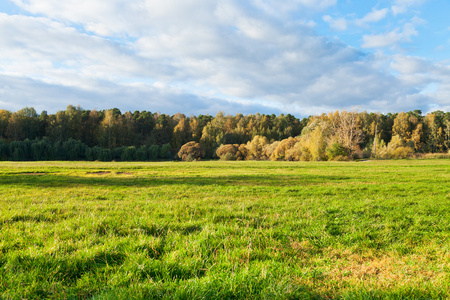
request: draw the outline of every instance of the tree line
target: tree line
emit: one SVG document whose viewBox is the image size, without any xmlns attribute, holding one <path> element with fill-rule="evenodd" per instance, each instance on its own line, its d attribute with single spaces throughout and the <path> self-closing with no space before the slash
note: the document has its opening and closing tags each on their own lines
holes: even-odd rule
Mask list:
<svg viewBox="0 0 450 300">
<path fill-rule="evenodd" d="M 205 158 L 240 159 L 303 160 L 343 160 L 367 157 L 387 158 L 404 157 L 417 153 L 427 153 L 448 152 L 450 148 L 450 112 L 435 111 L 424 116 L 420 110 L 407 112 L 382 114 L 352 111 L 340 111 L 299 119 L 290 114 L 272 115 L 259 114 L 247 115 L 226 115 L 220 111 L 216 116 L 205 115 L 189 116 L 179 113 L 172 115 L 143 111 L 127 112 L 123 113 L 117 108 L 105 110 L 86 110 L 70 105 L 66 109 L 53 114 L 43 111 L 39 114 L 32 108 L 27 107 L 15 112 L 0 109 L 0 160 L 100 160 L 145 161 L 183 158 L 187 160 Z"/>
</svg>

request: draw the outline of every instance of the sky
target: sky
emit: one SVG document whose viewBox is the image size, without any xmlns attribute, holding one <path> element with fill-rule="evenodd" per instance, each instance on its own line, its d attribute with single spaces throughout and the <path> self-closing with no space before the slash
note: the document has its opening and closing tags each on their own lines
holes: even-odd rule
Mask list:
<svg viewBox="0 0 450 300">
<path fill-rule="evenodd" d="M 387 113 L 420 109 L 424 114 L 437 110 L 450 111 L 450 0 L 382 0 L 378 1 L 344 0 L 155 0 L 0 0 L 0 109 L 16 111 L 25 107 L 34 107 L 38 113 L 44 110 L 54 113 L 71 105 L 97 110 L 119 108 L 122 112 L 140 110 L 173 114 L 180 112 L 187 115 L 214 114 L 220 111 L 229 114 L 243 113 L 290 114 L 301 117 L 338 110 L 352 110 Z"/>
</svg>

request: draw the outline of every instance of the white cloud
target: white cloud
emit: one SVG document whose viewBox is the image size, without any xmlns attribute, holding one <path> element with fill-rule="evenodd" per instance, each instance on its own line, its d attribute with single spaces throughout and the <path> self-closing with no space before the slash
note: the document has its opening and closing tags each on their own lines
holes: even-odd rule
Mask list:
<svg viewBox="0 0 450 300">
<path fill-rule="evenodd" d="M 323 9 L 332 6 L 336 4 L 337 0 L 297 0 L 294 2 L 296 2 L 304 6 L 314 8 L 318 8 Z"/>
<path fill-rule="evenodd" d="M 271 15 L 278 15 L 282 12 L 289 12 L 301 10 L 305 10 L 306 9 L 310 11 L 320 11 L 335 5 L 337 2 L 337 0 L 286 0 L 282 1 L 274 0 L 252 0 L 255 6 L 262 10 Z"/>
<path fill-rule="evenodd" d="M 373 23 L 378 22 L 385 18 L 387 15 L 389 11 L 387 8 L 386 8 L 378 10 L 374 9 L 369 13 L 362 18 L 355 21 L 355 23 L 359 26 L 361 26 L 368 23 Z"/>
<path fill-rule="evenodd" d="M 416 57 L 407 56 L 401 55 L 395 55 L 391 64 L 392 69 L 404 74 L 410 74 L 425 73 L 429 72 L 430 68 L 430 63 L 424 59 Z"/>
<path fill-rule="evenodd" d="M 174 0 L 137 0 L 133 1 L 113 0 L 106 1 L 96 0 L 12 0 L 18 6 L 34 14 L 43 14 L 52 19 L 81 25 L 88 31 L 104 36 L 126 34 L 132 36 L 138 36 L 145 32 L 151 32 L 162 28 L 167 25 L 171 27 L 186 26 L 195 26 L 200 22 L 214 22 L 214 14 L 210 14 L 215 8 L 225 5 L 235 5 L 233 0 L 224 2 L 218 1 L 190 0 L 186 1 Z M 318 11 L 326 8 L 335 5 L 337 0 L 287 0 L 282 2 L 273 0 L 253 0 L 253 9 L 259 9 L 267 13 L 278 15 L 282 12 L 290 12 L 305 9 Z M 249 6 L 244 1 L 240 6 Z"/>
<path fill-rule="evenodd" d="M 334 30 L 339 31 L 343 31 L 347 29 L 347 21 L 343 18 L 332 18 L 331 16 L 327 15 L 326 15 L 322 17 L 324 21 L 330 24 L 330 27 Z"/>
<path fill-rule="evenodd" d="M 143 84 L 137 85 L 132 85 L 105 83 L 96 83 L 92 91 L 87 91 L 80 87 L 55 85 L 28 78 L 0 75 L 0 107 L 15 111 L 27 107 L 33 107 L 39 112 L 45 110 L 53 113 L 64 109 L 69 105 L 79 105 L 85 109 L 106 109 L 115 107 L 125 111 L 144 110 L 172 114 L 179 112 L 187 114 L 214 114 L 221 110 L 231 114 L 241 113 L 245 114 L 258 112 L 270 114 L 274 113 L 278 114 L 282 112 L 277 108 L 260 105 L 253 103 L 236 101 L 211 97 L 205 97 L 189 93 L 178 88 L 174 88 L 166 85 L 156 86 Z"/>
<path fill-rule="evenodd" d="M 386 17 L 389 11 L 387 8 L 378 10 L 374 9 L 369 13 L 363 17 L 359 19 L 350 19 L 348 20 L 342 17 L 338 18 L 334 18 L 329 15 L 325 15 L 321 18 L 330 25 L 330 28 L 336 31 L 343 31 L 347 30 L 349 26 L 355 25 L 360 27 L 364 26 L 369 23 L 375 23 L 380 21 Z"/>
<path fill-rule="evenodd" d="M 391 64 L 392 68 L 400 73 L 397 77 L 404 85 L 413 86 L 417 87 L 418 93 L 402 96 L 401 99 L 405 99 L 405 102 L 415 98 L 416 101 L 412 103 L 418 107 L 423 106 L 424 113 L 430 112 L 438 109 L 446 111 L 450 111 L 450 66 L 440 63 L 433 63 L 422 58 L 402 55 L 395 55 Z"/>
<path fill-rule="evenodd" d="M 392 31 L 383 34 L 373 35 L 363 35 L 363 43 L 362 48 L 379 48 L 388 47 L 400 42 L 407 42 L 411 41 L 411 37 L 417 35 L 418 33 L 415 28 L 413 24 L 409 23 L 404 25 L 402 32 L 399 28 Z"/>
<path fill-rule="evenodd" d="M 402 14 L 407 12 L 409 8 L 423 4 L 426 0 L 395 0 L 393 6 L 392 4 L 391 9 L 394 15 Z"/>
<path fill-rule="evenodd" d="M 416 84 L 424 73 L 418 74 L 409 58 L 397 57 L 391 66 L 383 55 L 367 55 L 341 43 L 317 36 L 306 22 L 292 17 L 288 12 L 324 9 L 335 4 L 334 0 L 315 1 L 291 0 L 282 3 L 278 10 L 276 0 L 256 0 L 251 2 L 187 0 L 136 0 L 132 2 L 121 0 L 102 1 L 98 0 L 14 0 L 23 8 L 41 17 L 10 16 L 0 13 L 0 102 L 4 108 L 17 109 L 28 106 L 49 110 L 63 109 L 69 104 L 80 105 L 85 108 L 104 108 L 117 107 L 123 110 L 147 110 L 168 113 L 214 113 L 221 109 L 228 113 L 281 112 L 308 114 L 358 105 L 361 109 L 391 111 L 389 105 L 393 103 L 404 111 L 408 108 L 407 99 L 423 99 Z M 383 47 L 409 40 L 416 32 L 413 25 L 409 24 L 402 29 L 378 36 L 367 36 L 364 41 L 366 47 Z M 376 22 L 386 12 L 374 10 L 362 19 L 366 22 Z M 391 74 L 392 69 L 400 73 L 397 77 Z M 86 34 L 84 30 L 94 32 L 97 36 Z M 332 18 L 324 17 L 331 22 L 337 21 Z"/>
<path fill-rule="evenodd" d="M 155 63 L 144 61 L 133 55 L 129 49 L 106 40 L 80 33 L 74 29 L 44 18 L 37 18 L 21 16 L 10 16 L 0 13 L 0 50 L 2 54 L 0 61 L 5 73 L 12 75 L 23 75 L 33 78 L 38 78 L 49 82 L 70 85 L 82 84 L 82 80 L 86 78 L 108 80 L 116 80 L 121 77 L 150 76 L 161 72 L 165 68 Z"/>
<path fill-rule="evenodd" d="M 429 23 L 424 19 L 420 18 L 416 16 L 415 16 L 411 19 L 411 23 L 415 25 L 423 25 Z"/>
</svg>

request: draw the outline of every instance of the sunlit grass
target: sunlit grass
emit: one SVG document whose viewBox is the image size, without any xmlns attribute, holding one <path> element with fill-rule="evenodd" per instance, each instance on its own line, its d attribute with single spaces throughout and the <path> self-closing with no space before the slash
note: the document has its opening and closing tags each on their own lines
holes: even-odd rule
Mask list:
<svg viewBox="0 0 450 300">
<path fill-rule="evenodd" d="M 357 299 L 444 299 L 450 297 L 450 186 L 450 160 L 405 160 L 392 161 L 301 163 L 279 162 L 113 163 L 71 162 L 0 163 L 0 298 L 10 299 L 35 298 L 185 298 L 304 298 L 325 299 L 334 298 Z"/>
</svg>

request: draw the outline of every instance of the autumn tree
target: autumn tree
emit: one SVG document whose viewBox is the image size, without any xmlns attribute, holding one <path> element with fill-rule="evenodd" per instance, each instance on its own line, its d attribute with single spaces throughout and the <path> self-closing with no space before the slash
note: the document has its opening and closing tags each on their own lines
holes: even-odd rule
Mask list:
<svg viewBox="0 0 450 300">
<path fill-rule="evenodd" d="M 268 140 L 266 137 L 257 135 L 252 140 L 247 143 L 246 147 L 248 151 L 247 155 L 247 159 L 256 160 L 267 159 L 266 155 L 265 154 L 264 147 L 268 144 L 269 144 Z"/>
<path fill-rule="evenodd" d="M 334 136 L 334 140 L 331 144 L 337 143 L 344 147 L 350 153 L 355 153 L 359 148 L 359 144 L 363 138 L 363 132 L 361 129 L 361 120 L 357 112 L 353 111 L 349 112 L 344 110 L 344 111 L 332 113 L 328 115 L 331 125 L 331 135 Z"/>
<path fill-rule="evenodd" d="M 410 141 L 406 141 L 406 139 L 401 137 L 400 135 L 394 135 L 389 143 L 388 143 L 386 151 L 386 157 L 384 158 L 406 158 L 414 152 L 414 145 L 415 144 Z"/>
<path fill-rule="evenodd" d="M 216 150 L 220 145 L 224 143 L 224 132 L 225 118 L 222 112 L 219 112 L 214 119 L 210 122 L 204 127 L 202 132 L 202 136 L 200 140 L 200 143 L 205 150 L 206 148 L 206 157 L 213 157 Z"/>
<path fill-rule="evenodd" d="M 245 118 L 242 114 L 238 114 L 234 117 L 228 117 L 227 121 L 226 121 L 224 133 L 225 134 L 224 138 L 224 142 L 228 144 L 241 144 L 249 142 L 249 138 L 246 133 L 245 126 Z"/>
<path fill-rule="evenodd" d="M 426 132 L 427 138 L 426 147 L 429 152 L 438 152 L 443 150 L 444 144 L 444 134 L 443 129 L 440 123 L 441 119 L 439 115 L 435 113 L 430 113 L 424 118 L 424 122 L 426 126 Z"/>
<path fill-rule="evenodd" d="M 266 144 L 263 149 L 264 155 L 264 159 L 270 159 L 273 154 L 277 148 L 280 142 L 281 141 L 274 141 L 274 142 Z"/>
<path fill-rule="evenodd" d="M 278 143 L 276 148 L 273 152 L 270 157 L 271 160 L 285 160 L 287 152 L 289 149 L 293 148 L 296 143 L 300 141 L 300 139 L 298 138 L 288 137 L 290 138 L 284 139 L 279 143 Z"/>
<path fill-rule="evenodd" d="M 420 151 L 422 150 L 424 146 L 423 139 L 423 125 L 422 123 L 418 123 L 416 126 L 416 127 L 412 132 L 411 136 L 411 140 L 414 144 L 414 147 L 416 151 Z"/>
<path fill-rule="evenodd" d="M 302 133 L 301 138 L 302 151 L 305 155 L 303 159 L 320 161 L 318 160 L 326 160 L 326 152 L 327 143 L 329 142 L 332 131 L 334 125 L 330 121 L 329 116 L 323 114 L 319 116 L 311 117 L 309 122 L 307 126 L 303 129 Z"/>
<path fill-rule="evenodd" d="M 322 123 L 307 133 L 308 138 L 305 143 L 306 148 L 308 149 L 311 156 L 311 160 L 317 161 L 326 159 L 326 155 L 327 135 L 326 133 L 328 129 L 326 124 Z"/>
<path fill-rule="evenodd" d="M 444 144 L 447 150 L 450 151 L 450 118 L 444 121 L 444 140 Z"/>
<path fill-rule="evenodd" d="M 117 125 L 118 123 L 114 111 L 111 109 L 105 111 L 103 120 L 102 120 L 98 129 L 99 131 L 98 138 L 101 146 L 107 148 L 111 149 L 117 146 Z"/>
<path fill-rule="evenodd" d="M 191 116 L 189 120 L 189 131 L 191 135 L 192 140 L 198 142 L 199 142 L 202 134 L 202 131 L 200 126 L 195 116 Z"/>
<path fill-rule="evenodd" d="M 309 161 L 313 159 L 309 150 L 306 146 L 307 142 L 305 144 L 303 138 L 300 138 L 293 146 L 287 149 L 286 148 L 285 156 L 285 160 L 290 161 Z"/>
<path fill-rule="evenodd" d="M 182 145 L 183 145 L 192 139 L 191 129 L 189 120 L 183 115 L 183 117 L 179 118 L 178 123 L 175 127 L 173 133 L 171 145 L 176 149 L 180 149 Z"/>
<path fill-rule="evenodd" d="M 409 140 L 411 136 L 411 132 L 412 132 L 409 120 L 409 116 L 405 113 L 404 112 L 400 112 L 396 117 L 394 120 L 394 123 L 392 129 L 392 134 L 397 136 L 401 139 L 407 141 Z"/>
</svg>

